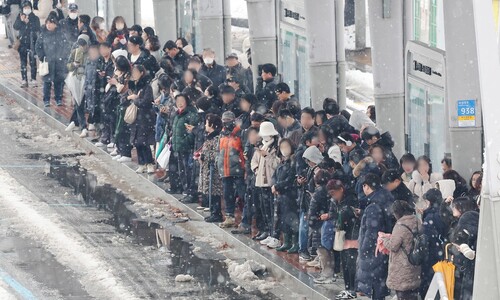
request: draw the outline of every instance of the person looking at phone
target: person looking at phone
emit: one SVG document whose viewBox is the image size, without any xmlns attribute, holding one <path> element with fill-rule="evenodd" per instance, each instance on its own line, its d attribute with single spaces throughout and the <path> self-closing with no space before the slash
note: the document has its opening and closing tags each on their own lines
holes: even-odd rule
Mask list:
<svg viewBox="0 0 500 300">
<path fill-rule="evenodd" d="M 40 20 L 33 12 L 32 4 L 28 1 L 24 1 L 22 4 L 22 12 L 18 15 L 14 24 L 14 29 L 19 31 L 18 48 L 17 50 L 20 56 L 21 66 L 22 83 L 21 87 L 24 88 L 28 87 L 27 65 L 29 59 L 31 74 L 31 78 L 30 85 L 33 87 L 37 87 L 36 77 L 37 71 L 35 52 L 35 44 L 40 31 Z"/>
</svg>

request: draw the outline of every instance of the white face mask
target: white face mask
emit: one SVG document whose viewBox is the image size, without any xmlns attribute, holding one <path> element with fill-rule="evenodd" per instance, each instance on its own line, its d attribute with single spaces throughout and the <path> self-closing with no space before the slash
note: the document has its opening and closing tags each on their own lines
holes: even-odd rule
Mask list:
<svg viewBox="0 0 500 300">
<path fill-rule="evenodd" d="M 116 29 L 119 30 L 123 30 L 124 28 L 124 24 L 120 23 L 117 23 L 116 25 Z"/>
<path fill-rule="evenodd" d="M 205 65 L 206 64 L 210 65 L 213 64 L 214 60 L 214 58 L 208 57 L 206 58 L 204 58 Z"/>
<path fill-rule="evenodd" d="M 26 16 L 27 15 L 31 14 L 32 10 L 30 9 L 23 9 L 23 12 Z"/>
<path fill-rule="evenodd" d="M 266 136 L 262 138 L 264 142 L 269 142 L 273 140 L 273 137 L 271 136 Z"/>
<path fill-rule="evenodd" d="M 103 21 L 103 23 L 100 23 L 99 27 L 101 30 L 105 30 L 106 29 L 106 25 Z"/>
<path fill-rule="evenodd" d="M 290 149 L 280 149 L 283 156 L 288 157 L 292 154 L 291 153 Z"/>
<path fill-rule="evenodd" d="M 73 20 L 77 19 L 78 15 L 78 13 L 69 13 L 69 18 Z"/>
</svg>

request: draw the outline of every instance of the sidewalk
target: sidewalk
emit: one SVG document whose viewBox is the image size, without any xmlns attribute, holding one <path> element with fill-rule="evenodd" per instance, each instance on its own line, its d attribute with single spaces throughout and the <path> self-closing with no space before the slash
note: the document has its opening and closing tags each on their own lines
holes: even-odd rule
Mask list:
<svg viewBox="0 0 500 300">
<path fill-rule="evenodd" d="M 333 299 L 337 293 L 344 289 L 344 285 L 343 280 L 339 279 L 334 285 L 316 285 L 312 282 L 313 276 L 318 276 L 318 270 L 311 268 L 307 268 L 303 265 L 298 263 L 298 254 L 292 255 L 277 252 L 259 244 L 251 239 L 250 236 L 236 235 L 232 235 L 229 230 L 223 230 L 214 225 L 206 223 L 201 226 L 214 226 L 213 230 L 219 231 L 224 234 L 225 238 L 234 242 L 239 241 L 238 247 L 242 247 L 250 257 L 258 257 L 258 259 L 268 261 L 267 266 L 270 266 L 270 270 L 273 275 L 279 274 L 278 279 L 291 284 L 297 279 L 296 286 L 299 281 L 305 295 L 309 295 L 306 299 Z M 53 104 L 47 108 L 43 108 L 41 81 L 39 79 L 39 88 L 34 88 L 30 87 L 26 89 L 21 90 L 20 86 L 21 82 L 19 68 L 19 59 L 16 51 L 6 48 L 6 41 L 0 41 L 0 72 L 3 80 L 0 84 L 3 90 L 7 90 L 13 93 L 17 101 L 31 101 L 47 115 L 53 117 L 48 121 L 60 123 L 57 126 L 67 125 L 72 112 L 72 105 L 69 99 L 71 99 L 67 91 L 65 91 L 64 104 L 62 107 L 58 107 Z M 182 208 L 185 207 L 191 214 L 195 214 L 197 219 L 201 220 L 205 215 L 196 210 L 197 204 L 192 204 L 186 205 L 177 201 L 178 207 Z M 157 182 L 154 176 L 136 175 L 135 176 L 140 177 L 144 180 L 148 180 L 164 190 L 166 187 L 163 182 Z M 133 173 L 137 165 L 134 162 L 127 165 Z M 178 199 L 181 195 L 170 195 Z M 76 134 L 72 136 L 76 139 Z M 92 137 L 88 138 L 89 142 Z"/>
</svg>

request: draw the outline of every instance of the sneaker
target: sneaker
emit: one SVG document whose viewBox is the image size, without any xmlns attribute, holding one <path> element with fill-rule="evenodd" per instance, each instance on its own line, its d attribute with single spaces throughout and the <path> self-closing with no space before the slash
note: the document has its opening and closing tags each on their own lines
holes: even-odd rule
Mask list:
<svg viewBox="0 0 500 300">
<path fill-rule="evenodd" d="M 56 105 L 60 107 L 60 106 L 64 106 L 63 105 L 62 101 L 56 101 Z"/>
<path fill-rule="evenodd" d="M 23 88 L 27 88 L 28 86 L 28 82 L 26 81 L 22 81 L 22 83 L 20 87 Z"/>
<path fill-rule="evenodd" d="M 211 216 L 205 218 L 205 222 L 212 223 L 218 223 L 222 222 L 222 217 L 219 217 L 211 215 Z"/>
<path fill-rule="evenodd" d="M 327 277 L 321 276 L 319 277 L 314 279 L 313 282 L 317 284 L 332 284 L 337 281 L 332 277 Z"/>
<path fill-rule="evenodd" d="M 319 261 L 319 256 L 315 256 L 317 257 L 313 260 L 306 263 L 307 266 L 310 267 L 321 268 L 320 259 Z"/>
<path fill-rule="evenodd" d="M 50 107 L 50 103 L 48 102 L 44 102 L 44 107 Z"/>
<path fill-rule="evenodd" d="M 107 146 L 107 148 L 114 148 L 115 147 L 115 143 L 109 143 Z"/>
<path fill-rule="evenodd" d="M 307 253 L 305 252 L 300 252 L 299 255 L 299 261 L 303 263 L 307 262 L 312 260 L 311 256 Z"/>
<path fill-rule="evenodd" d="M 123 156 L 119 159 L 117 159 L 117 161 L 123 163 L 127 162 L 131 162 L 133 160 L 129 157 Z"/>
<path fill-rule="evenodd" d="M 119 155 L 118 152 L 118 150 L 117 149 L 113 149 L 115 150 L 110 153 L 111 156 L 115 156 Z"/>
<path fill-rule="evenodd" d="M 218 225 L 222 228 L 228 228 L 233 227 L 235 226 L 235 222 L 234 217 L 230 216 L 226 216 L 225 221 L 221 223 Z"/>
<path fill-rule="evenodd" d="M 91 131 L 95 131 L 95 125 L 93 124 L 89 124 L 88 126 L 88 130 Z"/>
<path fill-rule="evenodd" d="M 279 239 L 274 238 L 273 237 L 269 243 L 267 243 L 267 247 L 271 248 L 272 249 L 273 249 L 277 248 L 281 246 L 281 243 Z"/>
<path fill-rule="evenodd" d="M 355 293 L 348 291 L 344 290 L 346 291 L 342 291 L 334 298 L 337 300 L 355 299 L 357 298 L 357 295 Z"/>
<path fill-rule="evenodd" d="M 104 147 L 105 145 L 105 144 L 101 142 L 97 142 L 96 144 L 95 142 L 95 146 L 100 147 Z"/>
<path fill-rule="evenodd" d="M 239 227 L 233 230 L 231 230 L 231 233 L 234 234 L 250 234 L 251 232 L 250 228 L 247 228 L 240 225 Z"/>
<path fill-rule="evenodd" d="M 73 130 L 76 126 L 74 122 L 72 122 L 66 127 L 65 131 L 68 132 L 69 132 L 73 131 Z"/>
<path fill-rule="evenodd" d="M 262 245 L 266 245 L 271 242 L 274 238 L 270 236 L 269 236 L 265 239 L 260 241 L 261 246 Z"/>
<path fill-rule="evenodd" d="M 204 208 L 203 211 L 206 212 L 210 212 L 210 208 Z"/>
<path fill-rule="evenodd" d="M 37 86 L 38 88 L 38 82 L 35 80 L 31 80 L 30 83 L 31 86 L 36 88 Z"/>
<path fill-rule="evenodd" d="M 155 166 L 152 164 L 148 164 L 147 167 L 147 173 L 150 174 L 154 174 L 155 172 Z"/>
<path fill-rule="evenodd" d="M 146 169 L 146 166 L 142 165 L 141 165 L 136 169 L 136 173 L 142 174 L 140 173 L 145 173 Z"/>
<path fill-rule="evenodd" d="M 118 155 L 115 156 L 111 159 L 113 160 L 117 160 L 121 158 L 122 156 L 118 154 Z"/>
<path fill-rule="evenodd" d="M 84 138 L 88 136 L 88 131 L 87 129 L 83 129 L 79 137 L 82 138 Z"/>
</svg>

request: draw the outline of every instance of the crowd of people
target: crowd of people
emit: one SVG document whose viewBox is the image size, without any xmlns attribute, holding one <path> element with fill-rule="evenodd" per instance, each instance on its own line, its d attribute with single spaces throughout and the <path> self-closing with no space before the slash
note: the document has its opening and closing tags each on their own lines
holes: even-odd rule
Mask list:
<svg viewBox="0 0 500 300">
<path fill-rule="evenodd" d="M 301 106 L 287 84 L 277 80 L 277 67 L 272 64 L 260 65 L 257 81 L 254 85 L 251 68 L 243 68 L 237 54 L 227 55 L 223 64 L 218 62 L 213 49 L 204 49 L 198 55 L 186 39 L 168 40 L 162 46 L 153 27 L 142 28 L 139 24 L 128 27 L 123 16 L 114 17 L 109 31 L 103 18 L 79 14 L 77 4 L 69 4 L 66 17 L 58 0 L 53 2 L 53 8 L 41 22 L 30 0 L 18 3 L 20 11 L 13 25 L 18 34 L 23 87 L 36 86 L 36 59 L 48 63 L 48 72 L 43 77 L 43 101 L 49 107 L 53 84 L 56 105 L 62 105 L 63 88 L 66 84 L 71 92 L 74 112 L 67 130 L 72 131 L 79 126 L 82 139 L 93 131 L 99 147 L 107 147 L 114 160 L 125 163 L 132 161 L 132 149 L 136 149 L 139 173 L 156 174 L 157 179 L 169 183 L 168 194 L 183 194 L 182 203 L 199 203 L 199 209 L 207 213 L 206 222 L 216 223 L 223 228 L 232 228 L 230 233 L 251 235 L 255 241 L 277 251 L 297 254 L 300 262 L 322 270 L 314 282 L 318 284 L 330 284 L 343 276 L 346 288 L 335 299 L 355 299 L 358 293 L 382 300 L 394 290 L 399 299 L 417 299 L 425 296 L 434 274 L 432 266 L 445 257 L 445 246 L 451 243 L 450 255 L 457 266 L 455 299 L 471 299 L 478 225 L 482 171 L 472 174 L 469 183 L 452 168 L 451 159 L 443 158 L 441 172 L 436 171 L 428 156 L 414 157 L 410 152 L 397 159 L 392 150 L 394 143 L 389 132 L 380 132 L 376 125 L 376 111 L 373 105 L 365 113 L 342 110 L 333 98 L 324 99 L 322 110 Z M 414 236 L 425 235 L 427 255 L 421 260 L 410 259 L 410 252 L 415 251 Z M 169 154 L 166 165 L 160 166 L 156 161 L 165 148 Z M 30 82 L 27 75 L 28 60 L 31 70 Z M 235 218 L 239 212 L 243 218 L 239 223 Z M 248 60 L 251 65 L 251 54 L 248 50 Z"/>
</svg>

